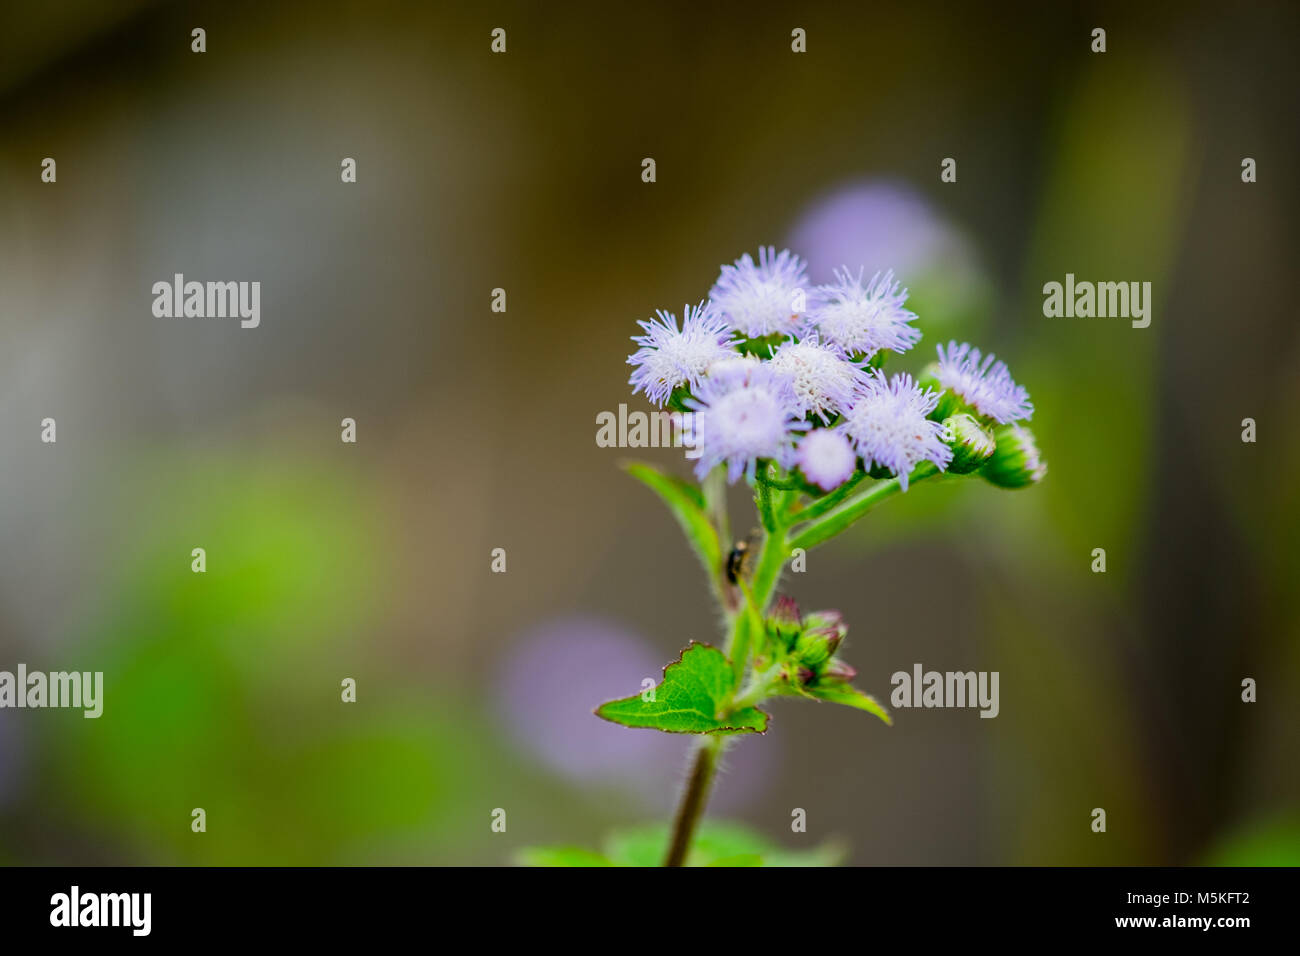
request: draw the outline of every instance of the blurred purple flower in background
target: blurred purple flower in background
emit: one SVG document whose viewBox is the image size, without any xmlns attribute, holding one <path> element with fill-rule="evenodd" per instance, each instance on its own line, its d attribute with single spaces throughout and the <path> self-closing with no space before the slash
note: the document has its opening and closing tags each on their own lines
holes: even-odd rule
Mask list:
<svg viewBox="0 0 1300 956">
<path fill-rule="evenodd" d="M 912 283 L 918 275 L 936 267 L 943 258 L 960 250 L 965 259 L 965 241 L 951 225 L 939 218 L 922 194 L 903 182 L 885 180 L 860 182 L 840 188 L 814 203 L 791 231 L 788 245 L 806 257 L 811 278 L 819 284 L 833 281 L 833 270 L 846 264 L 861 265 L 867 275 L 892 269 L 904 283 Z"/>
<path fill-rule="evenodd" d="M 922 192 L 899 180 L 859 180 L 839 187 L 813 201 L 788 235 L 788 244 L 807 258 L 810 280 L 820 284 L 833 282 L 835 268 L 862 266 L 866 277 L 892 270 L 899 282 L 910 290 L 909 305 L 920 315 L 929 337 L 948 338 L 961 328 L 965 335 L 980 334 L 993 308 L 995 293 L 974 249 L 960 228 L 942 214 Z"/>
<path fill-rule="evenodd" d="M 638 692 L 645 677 L 658 683 L 663 677 L 663 652 L 616 624 L 592 616 L 548 620 L 520 636 L 505 659 L 497 690 L 511 737 L 535 762 L 581 786 L 606 784 L 634 794 L 643 806 L 657 810 L 671 807 L 684 774 L 693 736 L 628 730 L 595 717 L 593 707 L 600 702 Z M 727 810 L 758 798 L 777 761 L 769 734 L 761 747 L 732 747 L 728 754 L 722 782 L 710 802 L 712 808 Z"/>
</svg>

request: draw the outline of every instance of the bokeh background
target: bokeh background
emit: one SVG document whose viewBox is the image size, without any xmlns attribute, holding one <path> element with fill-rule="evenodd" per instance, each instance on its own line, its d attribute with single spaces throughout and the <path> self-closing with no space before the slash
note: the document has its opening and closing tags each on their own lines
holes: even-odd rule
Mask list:
<svg viewBox="0 0 1300 956">
<path fill-rule="evenodd" d="M 1130 5 L 507 4 L 3 1 L 0 22 L 0 669 L 104 670 L 105 713 L 0 710 L 0 863 L 502 864 L 533 843 L 596 845 L 609 828 L 667 817 L 685 768 L 688 740 L 602 724 L 590 707 L 634 691 L 690 640 L 715 640 L 716 619 L 703 578 L 662 506 L 616 468 L 631 453 L 686 473 L 677 452 L 598 449 L 594 416 L 624 403 L 634 321 L 703 298 L 721 265 L 762 244 L 792 245 L 822 278 L 840 261 L 898 270 L 927 337 L 895 367 L 916 369 L 953 335 L 996 351 L 1031 392 L 1050 475 L 1034 490 L 1007 494 L 979 483 L 917 488 L 824 549 L 785 584 L 805 608 L 841 607 L 863 688 L 887 698 L 894 670 L 999 670 L 1002 712 L 902 710 L 892 729 L 850 710 L 776 702 L 772 733 L 735 746 L 710 809 L 793 849 L 837 837 L 855 864 L 1166 864 L 1300 860 L 1300 631 L 1294 593 L 1300 574 L 1300 338 L 1297 334 L 1297 8 L 1293 5 Z M 153 318 L 149 286 L 178 272 L 199 280 L 261 280 L 262 324 Z M 1043 317 L 1041 286 L 1072 271 L 1081 279 L 1152 281 L 1153 323 Z M 342 417 L 357 419 L 358 444 L 339 442 Z M 190 573 L 191 548 L 207 548 L 208 573 Z M 58 184 L 39 182 L 43 157 L 57 158 Z M 358 183 L 340 183 L 341 158 L 357 159 Z M 39 442 L 44 417 L 58 420 L 58 444 Z M 508 53 L 489 52 L 492 28 L 507 29 Z M 942 158 L 957 158 L 958 182 L 939 182 Z M 357 679 L 358 703 L 340 703 L 342 678 Z M 1241 158 L 1257 159 L 1258 183 L 1240 181 Z M 207 30 L 207 53 L 190 53 L 191 28 Z M 808 833 L 790 833 L 792 808 L 807 810 Z M 1242 678 L 1258 680 L 1258 703 L 1240 701 Z M 1107 833 L 1090 831 L 1092 807 L 1108 810 Z M 507 574 L 488 571 L 495 547 L 507 549 Z M 207 810 L 207 833 L 190 832 L 191 808 Z M 1107 29 L 1108 52 L 1089 52 L 1095 26 Z M 791 53 L 792 28 L 807 30 L 807 54 Z M 1095 547 L 1107 549 L 1107 574 L 1089 571 Z M 656 158 L 657 183 L 641 182 L 642 158 Z M 1244 417 L 1258 421 L 1258 442 L 1240 441 Z M 490 832 L 493 809 L 507 810 L 507 833 Z M 496 287 L 507 289 L 507 313 L 489 310 Z"/>
</svg>

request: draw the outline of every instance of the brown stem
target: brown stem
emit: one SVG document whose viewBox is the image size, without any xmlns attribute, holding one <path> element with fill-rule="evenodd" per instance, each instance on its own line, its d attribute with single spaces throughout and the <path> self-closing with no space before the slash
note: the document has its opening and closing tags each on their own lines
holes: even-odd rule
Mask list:
<svg viewBox="0 0 1300 956">
<path fill-rule="evenodd" d="M 683 866 L 697 825 L 702 815 L 708 796 L 722 743 L 720 735 L 707 735 L 700 741 L 687 785 L 677 811 L 670 844 L 664 863 L 666 867 Z"/>
</svg>

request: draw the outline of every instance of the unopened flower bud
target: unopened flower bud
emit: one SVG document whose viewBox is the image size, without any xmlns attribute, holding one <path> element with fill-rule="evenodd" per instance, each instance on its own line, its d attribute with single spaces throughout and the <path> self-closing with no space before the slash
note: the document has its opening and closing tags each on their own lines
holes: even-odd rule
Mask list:
<svg viewBox="0 0 1300 956">
<path fill-rule="evenodd" d="M 980 473 L 990 482 L 1000 487 L 1011 489 L 1023 488 L 1040 481 L 1047 473 L 1047 463 L 1041 459 L 1033 434 L 1029 429 L 1017 424 L 1009 424 L 997 428 L 994 433 L 996 449 Z"/>
<path fill-rule="evenodd" d="M 994 454 L 995 444 L 993 436 L 972 416 L 966 413 L 960 413 L 943 420 L 943 439 L 953 450 L 953 457 L 948 467 L 949 472 L 955 474 L 967 474 L 981 467 Z"/>
<path fill-rule="evenodd" d="M 793 649 L 794 654 L 799 660 L 812 667 L 818 669 L 833 657 L 842 642 L 847 630 L 840 612 L 831 610 L 812 613 L 804 621 L 804 629 L 797 640 Z"/>
<path fill-rule="evenodd" d="M 824 672 L 824 676 L 832 679 L 846 682 L 850 681 L 856 677 L 857 673 L 856 668 L 837 658 L 830 661 Z"/>
<path fill-rule="evenodd" d="M 793 644 L 801 629 L 800 613 L 796 603 L 793 599 L 785 595 L 781 595 L 777 599 L 768 617 L 768 629 L 770 634 L 777 639 L 787 649 Z"/>
<path fill-rule="evenodd" d="M 838 631 L 842 634 L 848 631 L 841 612 L 833 609 L 812 612 L 803 618 L 803 625 L 805 629 L 816 630 Z"/>
<path fill-rule="evenodd" d="M 820 632 L 805 632 L 799 636 L 794 648 L 794 654 L 802 662 L 813 667 L 818 667 L 830 659 L 832 653 L 827 636 Z"/>
</svg>

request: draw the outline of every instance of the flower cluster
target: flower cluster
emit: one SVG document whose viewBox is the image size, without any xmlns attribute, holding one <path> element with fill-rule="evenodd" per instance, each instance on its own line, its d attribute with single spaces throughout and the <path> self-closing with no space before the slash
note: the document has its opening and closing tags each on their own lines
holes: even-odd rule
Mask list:
<svg viewBox="0 0 1300 956">
<path fill-rule="evenodd" d="M 685 310 L 680 327 L 675 315 L 663 311 L 641 325 L 645 333 L 632 339 L 640 347 L 627 361 L 635 368 L 628 382 L 657 406 L 694 413 L 692 442 L 698 478 L 721 466 L 732 484 L 743 475 L 752 483 L 766 462 L 797 476 L 809 493 L 830 492 L 861 471 L 877 477 L 895 476 L 904 492 L 915 469 L 924 464 L 962 474 L 982 469 L 995 455 L 994 430 L 1032 417 L 1033 407 L 1024 388 L 1013 381 L 1005 365 L 968 344 L 948 343 L 918 382 L 905 372 L 887 376 L 882 368 L 888 353 L 906 353 L 922 338 L 916 314 L 906 309 L 907 292 L 889 271 L 866 278 L 863 270 L 836 269 L 834 282 L 807 289 L 806 263 L 791 251 L 760 248 L 757 262 L 748 254 L 723 268 L 706 301 Z M 996 483 L 1015 488 L 1041 479 L 1046 465 L 1022 449 L 1010 468 L 999 458 Z"/>
<path fill-rule="evenodd" d="M 757 665 L 761 670 L 770 667 L 775 671 L 776 688 L 779 693 L 806 693 L 806 688 L 821 682 L 828 684 L 848 682 L 856 676 L 856 670 L 838 657 L 837 653 L 847 633 L 847 626 L 838 610 L 826 610 L 802 616 L 795 601 L 784 594 L 777 598 L 766 624 L 765 640 L 760 647 Z"/>
</svg>

